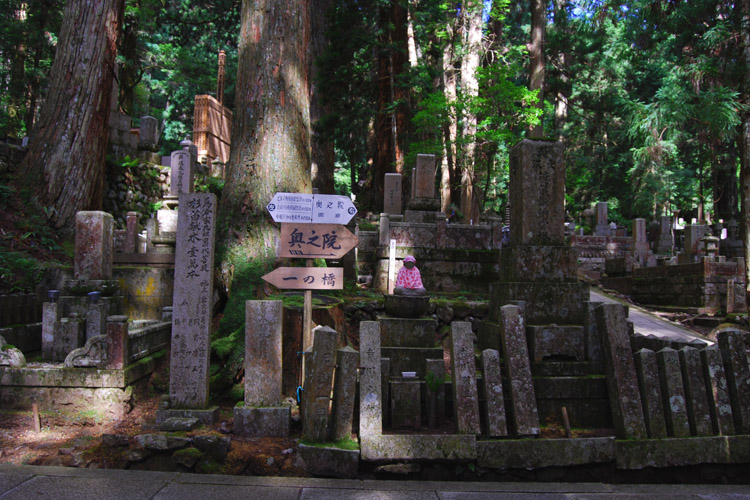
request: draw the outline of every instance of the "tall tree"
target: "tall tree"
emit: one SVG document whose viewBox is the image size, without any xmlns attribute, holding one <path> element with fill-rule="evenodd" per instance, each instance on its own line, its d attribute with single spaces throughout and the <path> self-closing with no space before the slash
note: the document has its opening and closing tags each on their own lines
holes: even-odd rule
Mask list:
<svg viewBox="0 0 750 500">
<path fill-rule="evenodd" d="M 54 64 L 51 71 L 49 92 L 42 108 L 37 126 L 32 135 L 29 150 L 19 170 L 26 173 L 25 181 L 55 227 L 67 233 L 73 233 L 76 211 L 100 208 L 102 203 L 105 157 L 118 35 L 120 30 L 125 0 L 69 0 L 65 8 L 61 32 Z"/>
<path fill-rule="evenodd" d="M 321 78 L 319 60 L 327 47 L 326 26 L 326 17 L 332 0 L 311 0 L 311 35 L 309 47 L 310 51 L 308 61 L 312 66 L 309 71 L 312 76 L 310 98 L 310 119 L 314 130 L 311 146 L 311 172 L 313 187 L 318 189 L 320 193 L 334 194 L 334 172 L 335 166 L 334 141 L 318 131 L 319 122 L 326 114 L 330 113 L 330 108 L 324 102 L 319 83 Z"/>
<path fill-rule="evenodd" d="M 310 65 L 308 60 L 310 31 L 309 0 L 244 0 L 242 6 L 236 100 L 233 124 L 230 163 L 219 209 L 220 232 L 224 249 L 223 260 L 230 264 L 245 262 L 250 258 L 272 257 L 278 232 L 271 223 L 265 207 L 276 192 L 311 192 L 310 161 Z"/>
<path fill-rule="evenodd" d="M 744 67 L 742 89 L 743 100 L 746 106 L 743 111 L 742 116 L 741 132 L 739 137 L 741 166 L 740 184 L 741 188 L 741 210 L 743 247 L 746 266 L 745 270 L 746 288 L 746 304 L 750 295 L 750 105 L 750 56 L 750 0 L 741 0 L 741 10 L 742 14 L 741 21 L 742 45 L 742 62 Z"/>
<path fill-rule="evenodd" d="M 530 0 L 531 20 L 531 26 L 530 41 L 528 47 L 530 57 L 529 68 L 529 89 L 539 91 L 537 105 L 542 110 L 544 106 L 545 55 L 544 44 L 546 25 L 546 0 Z M 541 119 L 538 124 L 530 130 L 529 136 L 533 138 L 541 138 L 543 135 L 543 123 Z"/>
</svg>

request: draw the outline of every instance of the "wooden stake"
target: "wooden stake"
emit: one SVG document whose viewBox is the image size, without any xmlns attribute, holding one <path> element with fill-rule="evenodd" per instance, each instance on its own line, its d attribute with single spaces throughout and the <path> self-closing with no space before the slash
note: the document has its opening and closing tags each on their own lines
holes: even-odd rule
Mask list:
<svg viewBox="0 0 750 500">
<path fill-rule="evenodd" d="M 572 436 L 569 420 L 568 416 L 567 409 L 566 407 L 562 407 L 562 414 L 563 422 L 565 429 L 566 438 L 571 438 Z"/>
<path fill-rule="evenodd" d="M 38 405 L 36 402 L 32 403 L 32 415 L 34 430 L 36 433 L 40 433 L 41 431 L 40 415 L 39 414 Z"/>
</svg>

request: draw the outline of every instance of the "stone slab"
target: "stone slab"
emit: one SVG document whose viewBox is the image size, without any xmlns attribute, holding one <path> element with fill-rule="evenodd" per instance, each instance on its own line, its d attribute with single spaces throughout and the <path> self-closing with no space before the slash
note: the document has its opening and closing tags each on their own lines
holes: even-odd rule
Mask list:
<svg viewBox="0 0 750 500">
<path fill-rule="evenodd" d="M 668 435 L 672 437 L 680 438 L 690 436 L 690 427 L 687 412 L 687 405 L 678 353 L 670 348 L 664 348 L 657 353 L 660 383 Z"/>
<path fill-rule="evenodd" d="M 584 309 L 584 302 L 589 299 L 589 286 L 580 282 L 571 283 L 511 282 L 500 282 L 491 285 L 491 322 L 498 322 L 497 315 L 501 306 L 516 301 L 525 301 L 527 305 L 525 316 L 527 324 L 534 324 L 538 325 L 549 324 L 575 325 L 583 323 Z"/>
<path fill-rule="evenodd" d="M 432 318 L 391 318 L 383 316 L 377 318 L 380 324 L 381 336 L 381 345 L 384 347 L 421 347 L 430 348 L 435 347 L 436 343 L 435 332 L 437 325 L 437 321 Z"/>
<path fill-rule="evenodd" d="M 427 154 L 418 154 L 412 178 L 412 198 L 435 198 L 435 184 L 436 162 L 435 155 Z"/>
<path fill-rule="evenodd" d="M 584 341 L 586 355 L 586 359 L 592 361 L 600 361 L 603 359 L 602 348 L 602 342 L 601 335 L 597 327 L 595 312 L 596 307 L 602 304 L 601 302 L 585 301 L 583 315 Z"/>
<path fill-rule="evenodd" d="M 370 461 L 401 460 L 474 460 L 477 455 L 477 443 L 475 435 L 439 435 L 398 435 L 360 436 L 361 460 Z"/>
<path fill-rule="evenodd" d="M 200 426 L 201 425 L 200 420 L 194 417 L 190 418 L 170 417 L 163 421 L 159 426 L 159 430 L 169 432 L 190 431 Z"/>
<path fill-rule="evenodd" d="M 471 323 L 455 321 L 451 325 L 451 359 L 453 379 L 453 385 L 454 416 L 459 434 L 481 434 L 475 359 Z"/>
<path fill-rule="evenodd" d="M 360 370 L 359 399 L 360 403 L 359 416 L 360 439 L 382 435 L 382 419 L 381 356 L 379 323 L 372 321 L 361 321 L 360 326 Z"/>
<path fill-rule="evenodd" d="M 527 326 L 527 336 L 533 362 L 541 362 L 547 360 L 567 360 L 582 361 L 586 360 L 584 330 L 583 326 L 569 326 L 545 325 L 541 326 Z"/>
<path fill-rule="evenodd" d="M 717 345 L 714 344 L 701 350 L 700 352 L 706 387 L 708 398 L 709 410 L 711 417 L 714 434 L 721 435 L 730 435 L 735 433 L 734 423 L 732 409 L 724 367 L 720 351 Z"/>
<path fill-rule="evenodd" d="M 348 346 L 337 351 L 337 363 L 335 375 L 332 413 L 331 438 L 334 442 L 343 439 L 351 437 L 357 381 L 357 371 L 359 363 L 359 353 Z"/>
<path fill-rule="evenodd" d="M 74 273 L 75 279 L 94 280 L 110 280 L 112 276 L 113 242 L 114 220 L 111 214 L 99 211 L 83 211 L 76 214 L 75 231 L 76 231 L 75 244 Z"/>
<path fill-rule="evenodd" d="M 336 359 L 336 349 L 338 333 L 330 327 L 318 326 L 313 331 L 313 339 L 312 354 L 306 357 L 306 370 L 305 385 L 303 395 L 303 436 L 308 440 L 315 442 L 325 442 L 328 438 L 328 431 L 330 415 L 330 397 L 334 376 L 334 371 Z"/>
<path fill-rule="evenodd" d="M 290 416 L 291 415 L 289 406 L 267 407 L 252 407 L 241 405 L 236 405 L 233 411 L 234 420 L 233 431 L 234 434 L 247 437 L 289 437 Z"/>
<path fill-rule="evenodd" d="M 501 281 L 515 282 L 519 281 L 528 282 L 540 281 L 545 282 L 571 282 L 577 280 L 577 262 L 578 252 L 570 246 L 508 246 L 501 249 L 500 256 Z"/>
<path fill-rule="evenodd" d="M 739 433 L 750 433 L 750 370 L 743 340 L 740 331 L 724 331 L 717 334 L 717 338 L 724 364 L 734 420 L 735 431 Z"/>
<path fill-rule="evenodd" d="M 682 372 L 683 385 L 685 390 L 689 424 L 692 436 L 709 436 L 713 434 L 713 428 L 710 415 L 705 383 L 700 355 L 697 349 L 690 347 L 685 347 L 679 350 L 680 365 Z"/>
<path fill-rule="evenodd" d="M 398 173 L 386 173 L 384 181 L 384 203 L 383 212 L 389 214 L 402 214 L 402 175 Z"/>
<path fill-rule="evenodd" d="M 487 430 L 486 434 L 492 437 L 501 437 L 507 435 L 507 429 L 503 388 L 499 354 L 497 350 L 487 349 L 482 352 L 481 362 L 482 364 L 482 381 L 485 400 L 484 413 Z"/>
<path fill-rule="evenodd" d="M 359 464 L 360 450 L 349 450 L 332 447 L 328 447 L 312 446 L 300 443 L 298 450 L 304 462 L 306 471 L 314 476 L 329 477 L 344 479 L 353 479 L 357 477 Z"/>
<path fill-rule="evenodd" d="M 477 464 L 482 467 L 491 468 L 526 468 L 561 467 L 612 462 L 615 458 L 615 438 L 606 437 L 602 438 L 557 439 L 491 440 L 477 442 Z"/>
<path fill-rule="evenodd" d="M 399 348 L 393 347 L 383 347 L 381 350 L 382 356 L 390 359 L 390 372 L 391 376 L 401 376 L 402 372 L 407 371 L 416 371 L 417 378 L 423 379 L 426 374 L 426 359 L 443 358 L 443 348 L 413 348 L 403 347 Z"/>
<path fill-rule="evenodd" d="M 712 437 L 677 438 L 648 440 L 619 440 L 615 442 L 615 452 L 617 469 L 643 469 L 649 467 L 672 467 L 702 464 L 727 464 L 746 463 L 750 462 L 750 436 L 716 436 Z"/>
<path fill-rule="evenodd" d="M 667 438 L 667 433 L 662 396 L 657 363 L 655 351 L 647 349 L 641 349 L 634 354 L 634 359 L 643 405 L 644 417 L 648 435 L 652 439 Z"/>
<path fill-rule="evenodd" d="M 156 423 L 160 424 L 168 418 L 197 418 L 204 425 L 208 426 L 218 422 L 219 416 L 219 406 L 214 406 L 202 409 L 162 409 L 157 411 Z"/>
<path fill-rule="evenodd" d="M 413 378 L 393 378 L 390 382 L 390 420 L 392 429 L 400 429 L 404 428 L 419 429 L 421 426 L 422 415 L 421 408 L 421 400 L 422 384 L 420 380 Z"/>
<path fill-rule="evenodd" d="M 280 405 L 282 390 L 282 335 L 283 301 L 264 300 L 262 301 L 245 301 L 245 350 L 244 367 L 245 371 L 244 396 L 244 402 L 249 407 L 275 407 Z"/>
<path fill-rule="evenodd" d="M 169 194 L 173 196 L 178 196 L 184 193 L 192 193 L 194 189 L 194 174 L 195 174 L 190 152 L 185 150 L 179 150 L 171 153 L 171 157 L 169 181 L 170 189 Z"/>
</svg>

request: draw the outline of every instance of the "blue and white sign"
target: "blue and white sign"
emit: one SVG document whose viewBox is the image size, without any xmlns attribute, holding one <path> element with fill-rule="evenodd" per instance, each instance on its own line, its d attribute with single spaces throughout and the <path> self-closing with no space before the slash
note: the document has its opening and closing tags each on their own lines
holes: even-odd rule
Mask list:
<svg viewBox="0 0 750 500">
<path fill-rule="evenodd" d="M 338 195 L 332 195 L 292 193 L 281 193 L 276 193 L 267 207 L 268 212 L 276 222 L 305 223 L 332 223 L 346 225 L 358 211 L 349 197 Z"/>
</svg>

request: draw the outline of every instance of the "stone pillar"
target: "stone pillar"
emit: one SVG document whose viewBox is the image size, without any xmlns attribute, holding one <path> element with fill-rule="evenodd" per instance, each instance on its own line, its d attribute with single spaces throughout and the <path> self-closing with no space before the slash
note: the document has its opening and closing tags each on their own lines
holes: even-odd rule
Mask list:
<svg viewBox="0 0 750 500">
<path fill-rule="evenodd" d="M 209 360 L 212 311 L 212 298 L 216 205 L 216 196 L 209 193 L 180 194 L 175 264 L 170 373 L 170 401 L 174 408 L 205 409 L 208 404 Z"/>
<path fill-rule="evenodd" d="M 383 246 L 387 247 L 390 242 L 390 221 L 389 217 L 387 213 L 380 213 L 379 230 L 379 246 Z"/>
<path fill-rule="evenodd" d="M 390 380 L 390 393 L 391 423 L 392 428 L 397 429 L 405 428 L 418 429 L 421 427 L 421 382 L 415 378 L 410 378 L 396 377 Z"/>
<path fill-rule="evenodd" d="M 604 304 L 596 308 L 597 327 L 603 340 L 604 363 L 609 397 L 613 420 L 617 437 L 621 439 L 636 438 L 646 438 L 647 434 L 635 368 L 626 321 L 626 308 L 619 304 Z"/>
<path fill-rule="evenodd" d="M 194 189 L 194 168 L 190 152 L 185 150 L 178 150 L 171 153 L 171 163 L 169 180 L 170 184 L 170 190 L 169 192 L 171 196 L 178 196 L 183 193 L 192 193 Z"/>
<path fill-rule="evenodd" d="M 717 338 L 723 360 L 732 407 L 735 431 L 740 434 L 750 433 L 750 371 L 742 335 L 739 331 L 724 331 L 718 333 Z"/>
<path fill-rule="evenodd" d="M 234 407 L 234 432 L 239 435 L 254 437 L 286 437 L 289 433 L 290 410 L 288 406 L 281 406 L 282 384 L 282 336 L 283 302 L 275 300 L 257 301 L 246 301 L 245 316 L 245 352 L 244 367 L 245 371 L 244 402 Z"/>
<path fill-rule="evenodd" d="M 101 292 L 94 291 L 88 293 L 88 301 L 86 315 L 86 340 L 104 334 L 106 330 L 106 325 L 108 308 L 108 304 L 101 301 Z"/>
<path fill-rule="evenodd" d="M 646 234 L 646 220 L 642 218 L 637 218 L 633 220 L 632 229 L 632 233 L 633 243 L 631 249 L 631 253 L 635 259 L 642 267 L 646 267 L 646 263 L 649 251 L 647 235 Z"/>
<path fill-rule="evenodd" d="M 402 175 L 398 173 L 386 173 L 384 183 L 384 204 L 383 213 L 392 214 L 400 215 L 402 212 Z"/>
<path fill-rule="evenodd" d="M 595 309 L 603 303 L 601 302 L 595 302 L 585 301 L 584 306 L 584 320 L 583 324 L 584 330 L 584 340 L 586 355 L 586 359 L 590 361 L 600 361 L 603 359 L 602 348 L 602 339 L 598 329 L 596 320 Z"/>
<path fill-rule="evenodd" d="M 716 344 L 701 349 L 700 353 L 704 377 L 706 384 L 709 408 L 714 434 L 721 435 L 732 435 L 735 431 L 732 411 L 731 400 L 729 395 L 726 376 L 720 350 Z"/>
<path fill-rule="evenodd" d="M 607 202 L 598 202 L 596 205 L 596 221 L 595 236 L 610 236 L 611 232 L 610 227 L 608 221 L 608 206 Z"/>
<path fill-rule="evenodd" d="M 158 151 L 158 141 L 159 133 L 158 120 L 151 116 L 143 116 L 140 118 L 139 139 L 138 149 L 142 150 L 153 151 Z"/>
<path fill-rule="evenodd" d="M 436 425 L 441 426 L 445 421 L 446 414 L 445 411 L 445 361 L 442 359 L 426 359 L 425 364 L 426 380 L 428 392 L 428 405 L 435 411 Z M 433 387 L 430 387 L 430 376 L 432 380 Z"/>
<path fill-rule="evenodd" d="M 43 304 L 42 329 L 42 360 L 49 361 L 53 360 L 54 338 L 56 325 L 60 318 L 62 310 L 60 304 L 56 301 L 56 297 L 54 297 L 55 302 L 46 302 Z M 58 291 L 54 291 L 56 295 Z"/>
<path fill-rule="evenodd" d="M 107 369 L 122 369 L 126 367 L 129 361 L 129 342 L 127 316 L 118 315 L 116 316 L 109 316 L 107 319 L 106 332 L 108 340 L 107 353 Z"/>
<path fill-rule="evenodd" d="M 689 425 L 693 436 L 708 436 L 713 434 L 712 424 L 710 416 L 706 391 L 706 381 L 704 380 L 699 351 L 691 347 L 685 347 L 679 350 L 679 355 L 683 381 L 683 385 L 685 390 Z"/>
<path fill-rule="evenodd" d="M 671 222 L 671 216 L 662 216 L 660 219 L 660 231 L 659 238 L 657 242 L 656 251 L 659 254 L 663 254 L 672 255 L 674 243 L 672 232 Z"/>
<path fill-rule="evenodd" d="M 507 378 L 510 383 L 509 392 L 511 405 L 510 410 L 510 417 L 515 433 L 522 436 L 527 435 L 535 436 L 540 434 L 538 413 L 527 345 L 524 320 L 520 307 L 513 305 L 506 305 L 501 308 L 500 317 L 500 340 L 507 373 Z"/>
<path fill-rule="evenodd" d="M 305 381 L 303 416 L 303 435 L 305 439 L 315 442 L 325 442 L 328 438 L 329 410 L 331 401 L 330 397 L 333 380 L 336 354 L 336 347 L 338 335 L 336 331 L 328 327 L 320 326 L 313 329 L 313 346 L 312 355 L 305 361 L 311 364 L 310 375 Z"/>
<path fill-rule="evenodd" d="M 635 366 L 640 388 L 640 392 L 643 404 L 644 416 L 649 438 L 654 439 L 666 438 L 667 434 L 661 390 L 656 355 L 654 351 L 647 349 L 641 349 L 634 354 Z"/>
<path fill-rule="evenodd" d="M 427 154 L 418 154 L 413 176 L 412 179 L 412 198 L 435 198 L 435 176 L 436 170 L 435 161 L 435 155 Z"/>
<path fill-rule="evenodd" d="M 454 416 L 459 434 L 481 434 L 480 418 L 473 344 L 473 336 L 470 322 L 452 322 L 451 327 L 451 358 L 453 378 L 453 388 Z"/>
<path fill-rule="evenodd" d="M 76 214 L 75 256 L 74 263 L 74 278 L 80 280 L 112 280 L 113 247 L 113 216 L 105 212 L 93 211 L 83 211 Z"/>
<path fill-rule="evenodd" d="M 72 351 L 82 346 L 85 342 L 85 323 L 83 319 L 78 317 L 77 313 L 71 313 L 70 317 L 61 319 L 55 325 L 51 353 L 48 353 L 50 361 L 60 362 L 64 361 L 68 354 Z"/>
<path fill-rule="evenodd" d="M 123 249 L 123 253 L 136 253 L 136 243 L 138 231 L 138 213 L 129 210 L 126 217 L 126 234 Z"/>
<path fill-rule="evenodd" d="M 483 376 L 482 380 L 486 402 L 485 411 L 485 420 L 487 423 L 487 434 L 491 437 L 500 437 L 507 436 L 507 431 L 503 389 L 499 354 L 497 350 L 487 349 L 482 352 L 482 368 Z"/>
<path fill-rule="evenodd" d="M 657 357 L 664 408 L 668 434 L 671 437 L 690 437 L 690 428 L 687 413 L 687 407 L 678 354 L 674 349 L 664 348 L 657 353 Z"/>
<path fill-rule="evenodd" d="M 359 353 L 348 346 L 337 351 L 337 365 L 335 374 L 333 406 L 332 410 L 333 422 L 331 436 L 332 442 L 351 438 L 355 395 L 356 391 L 357 370 L 359 362 Z"/>
<path fill-rule="evenodd" d="M 361 321 L 360 326 L 360 418 L 360 435 L 364 437 L 374 437 L 382 435 L 381 366 L 380 337 L 380 331 L 378 323 L 374 321 Z"/>
<path fill-rule="evenodd" d="M 391 370 L 390 365 L 390 358 L 381 358 L 380 365 L 380 374 L 381 380 L 380 384 L 381 390 L 381 399 L 383 411 L 382 418 L 382 425 L 387 427 L 390 426 L 390 413 L 388 403 L 390 400 L 390 374 Z"/>
</svg>

